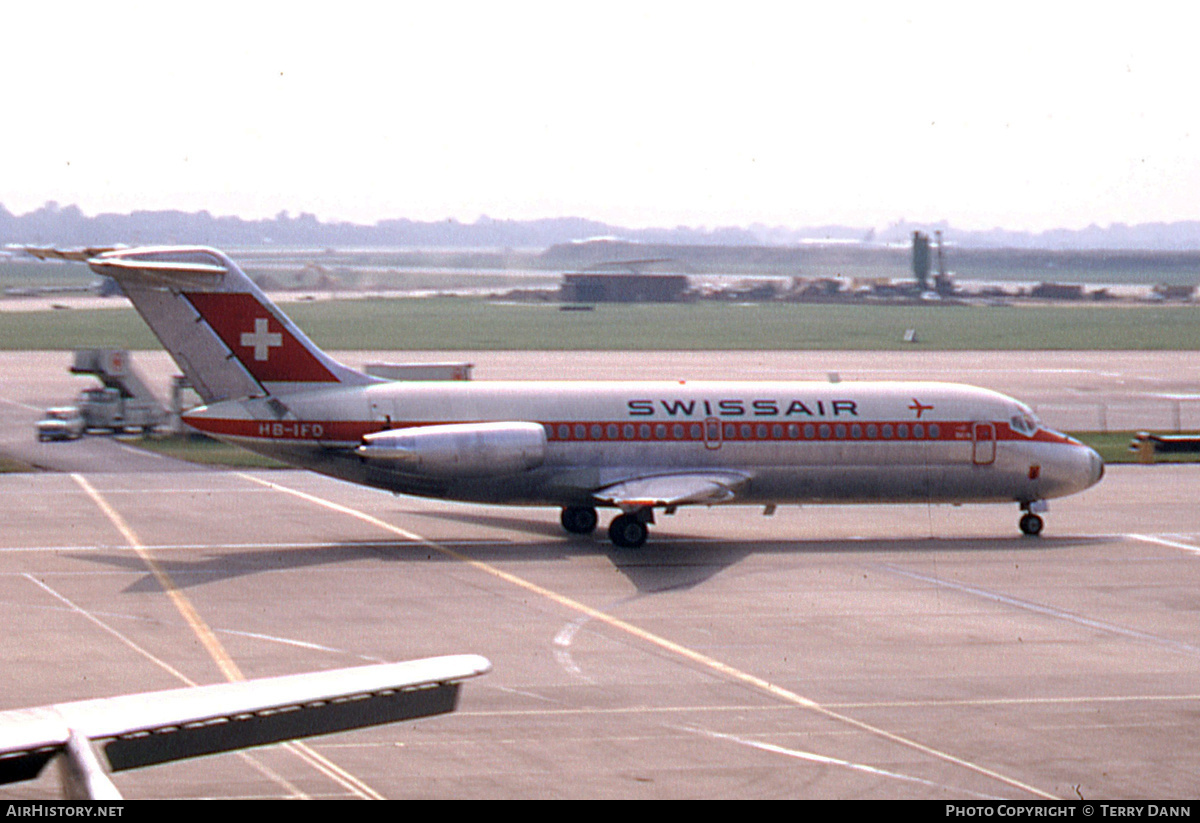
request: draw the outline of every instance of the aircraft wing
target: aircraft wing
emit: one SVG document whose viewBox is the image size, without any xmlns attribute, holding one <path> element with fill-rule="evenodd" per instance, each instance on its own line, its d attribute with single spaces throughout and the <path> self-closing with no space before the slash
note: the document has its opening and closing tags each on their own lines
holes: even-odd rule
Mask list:
<svg viewBox="0 0 1200 823">
<path fill-rule="evenodd" d="M 593 492 L 593 497 L 600 501 L 611 503 L 627 511 L 648 507 L 669 507 L 691 504 L 713 504 L 731 501 L 736 495 L 738 490 L 750 480 L 749 475 L 733 472 L 687 472 L 633 478 L 610 485 Z"/>
<path fill-rule="evenodd" d="M 93 774 L 98 768 L 87 740 L 104 753 L 112 772 L 186 758 L 450 712 L 456 708 L 460 681 L 489 672 L 491 663 L 478 655 L 456 655 L 395 663 L 365 666 L 82 701 L 0 712 L 0 784 L 35 778 L 51 758 L 65 752 L 69 770 L 83 773 L 88 783 L 98 781 L 113 793 L 115 789 L 103 774 Z"/>
</svg>

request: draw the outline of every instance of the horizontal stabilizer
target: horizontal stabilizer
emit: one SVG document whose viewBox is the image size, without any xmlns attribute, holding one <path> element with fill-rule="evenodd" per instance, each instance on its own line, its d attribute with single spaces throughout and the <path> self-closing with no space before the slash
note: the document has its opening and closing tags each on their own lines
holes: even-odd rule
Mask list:
<svg viewBox="0 0 1200 823">
<path fill-rule="evenodd" d="M 610 503 L 628 511 L 648 507 L 666 507 L 693 504 L 703 505 L 729 502 L 736 496 L 737 490 L 749 480 L 748 475 L 732 472 L 691 472 L 635 478 L 608 486 L 592 493 L 597 500 Z"/>
<path fill-rule="evenodd" d="M 92 258 L 105 253 L 127 248 L 123 245 L 63 248 L 51 246 L 26 246 L 10 246 L 10 248 L 18 249 L 31 256 L 41 260 L 54 259 L 79 262 L 86 262 Z"/>
<path fill-rule="evenodd" d="M 100 256 L 88 260 L 89 267 L 95 272 L 103 276 L 112 277 L 122 283 L 139 283 L 151 287 L 177 288 L 186 289 L 212 288 L 218 285 L 227 272 L 227 268 L 216 261 L 161 261 Z"/>
</svg>

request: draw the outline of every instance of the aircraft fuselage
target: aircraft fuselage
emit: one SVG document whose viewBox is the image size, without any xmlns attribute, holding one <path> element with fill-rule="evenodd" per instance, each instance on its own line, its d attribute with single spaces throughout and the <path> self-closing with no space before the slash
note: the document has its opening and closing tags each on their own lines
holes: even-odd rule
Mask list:
<svg viewBox="0 0 1200 823">
<path fill-rule="evenodd" d="M 876 502 L 1030 502 L 1077 492 L 1098 481 L 1103 466 L 1093 451 L 1077 441 L 1034 423 L 1028 407 L 1002 394 L 969 386 L 943 383 L 701 382 L 549 382 L 393 383 L 316 390 L 275 398 L 228 401 L 191 411 L 185 420 L 202 431 L 328 474 L 407 494 L 430 495 L 468 501 L 560 505 L 591 505 L 590 492 L 638 472 L 733 471 L 747 476 L 736 502 L 758 504 Z M 505 421 L 534 422 L 544 429 L 545 450 L 537 466 L 510 471 L 437 474 L 360 458 L 356 450 L 366 434 L 452 424 L 479 424 Z"/>
</svg>

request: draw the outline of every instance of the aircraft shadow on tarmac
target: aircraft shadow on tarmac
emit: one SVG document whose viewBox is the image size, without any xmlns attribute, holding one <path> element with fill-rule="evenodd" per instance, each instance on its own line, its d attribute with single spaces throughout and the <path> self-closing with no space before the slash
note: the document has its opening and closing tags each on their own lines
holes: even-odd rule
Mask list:
<svg viewBox="0 0 1200 823">
<path fill-rule="evenodd" d="M 1032 539 L 1016 536 L 956 538 L 905 538 L 835 539 L 808 537 L 793 540 L 767 539 L 724 539 L 675 533 L 658 535 L 641 549 L 619 549 L 599 533 L 583 536 L 565 534 L 558 524 L 536 519 L 491 514 L 420 512 L 420 516 L 526 533 L 535 538 L 531 542 L 441 539 L 437 542 L 456 554 L 485 563 L 563 560 L 587 554 L 604 555 L 643 595 L 696 587 L 753 554 L 886 554 L 969 553 L 991 551 L 1047 552 L 1110 543 L 1110 538 L 1061 536 Z M 387 562 L 457 562 L 455 557 L 425 544 L 403 540 L 334 542 L 323 546 L 277 546 L 226 551 L 218 547 L 208 548 L 209 556 L 201 560 L 186 560 L 167 554 L 157 555 L 156 562 L 181 589 L 267 572 L 295 570 L 372 559 Z M 131 594 L 161 591 L 161 585 L 139 557 L 131 553 L 86 552 L 69 556 L 145 575 L 123 590 Z"/>
</svg>

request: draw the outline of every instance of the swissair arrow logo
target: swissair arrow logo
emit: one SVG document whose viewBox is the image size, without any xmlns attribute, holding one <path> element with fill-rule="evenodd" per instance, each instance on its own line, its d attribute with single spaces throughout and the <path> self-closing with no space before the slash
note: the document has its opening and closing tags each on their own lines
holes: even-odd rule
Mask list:
<svg viewBox="0 0 1200 823">
<path fill-rule="evenodd" d="M 265 318 L 256 318 L 254 332 L 243 332 L 240 338 L 241 346 L 254 349 L 254 357 L 256 361 L 269 361 L 270 347 L 281 347 L 283 343 L 282 334 L 269 332 L 269 321 Z"/>
<path fill-rule="evenodd" d="M 928 411 L 933 409 L 934 405 L 927 405 L 920 403 L 920 401 L 913 397 L 913 404 L 907 407 L 916 412 L 916 417 L 920 419 L 924 411 Z"/>
</svg>

